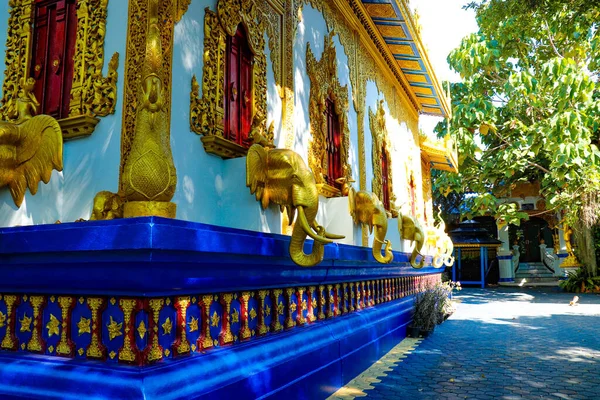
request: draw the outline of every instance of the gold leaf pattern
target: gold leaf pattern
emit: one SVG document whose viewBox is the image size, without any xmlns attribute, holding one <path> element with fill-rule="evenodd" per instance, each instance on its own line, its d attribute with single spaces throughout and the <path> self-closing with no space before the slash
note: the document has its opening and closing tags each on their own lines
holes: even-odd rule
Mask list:
<svg viewBox="0 0 600 400">
<path fill-rule="evenodd" d="M 265 308 L 265 314 L 266 316 L 270 316 L 271 312 L 271 307 L 268 305 L 266 305 Z"/>
<path fill-rule="evenodd" d="M 234 308 L 232 313 L 231 316 L 231 322 L 234 323 L 239 323 L 239 312 Z"/>
<path fill-rule="evenodd" d="M 111 323 L 107 324 L 109 335 L 109 340 L 113 340 L 115 338 L 122 335 L 122 330 L 121 332 L 122 326 L 122 321 L 121 323 L 117 323 L 117 322 L 113 320 L 113 316 L 110 316 L 110 322 Z"/>
<path fill-rule="evenodd" d="M 6 315 L 4 314 L 0 311 L 0 328 L 4 327 L 6 319 Z"/>
<path fill-rule="evenodd" d="M 91 333 L 91 319 L 87 319 L 82 316 L 77 324 L 78 328 L 78 335 L 82 335 L 84 333 Z"/>
<path fill-rule="evenodd" d="M 26 313 L 24 313 L 23 319 L 19 320 L 19 321 L 21 324 L 20 328 L 20 332 L 31 332 L 31 327 L 32 319 L 31 317 L 27 317 Z"/>
<path fill-rule="evenodd" d="M 219 327 L 220 318 L 217 313 L 215 310 L 211 318 L 211 326 L 214 327 Z"/>
<path fill-rule="evenodd" d="M 48 337 L 52 337 L 54 335 L 59 335 L 59 329 L 60 321 L 52 314 L 50 314 L 50 320 L 46 325 L 47 330 L 48 328 Z"/>
<path fill-rule="evenodd" d="M 142 320 L 139 325 L 137 329 L 140 339 L 144 339 L 145 336 L 147 332 L 145 321 Z"/>
<path fill-rule="evenodd" d="M 257 314 L 257 313 L 254 308 L 252 308 L 249 313 L 250 319 L 253 320 L 256 318 Z"/>
<path fill-rule="evenodd" d="M 192 320 L 188 323 L 190 332 L 198 331 L 198 319 L 192 316 L 191 319 Z"/>
<path fill-rule="evenodd" d="M 172 323 L 170 319 L 170 317 L 168 317 L 164 323 L 162 325 L 163 331 L 163 335 L 171 334 L 172 328 Z"/>
</svg>

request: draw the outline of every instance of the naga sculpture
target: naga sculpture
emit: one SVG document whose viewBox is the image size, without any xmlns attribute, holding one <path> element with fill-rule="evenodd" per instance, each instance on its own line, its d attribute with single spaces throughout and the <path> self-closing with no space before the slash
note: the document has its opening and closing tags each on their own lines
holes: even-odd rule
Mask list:
<svg viewBox="0 0 600 400">
<path fill-rule="evenodd" d="M 48 184 L 53 168 L 62 172 L 63 164 L 63 147 L 62 132 L 58 123 L 53 117 L 46 115 L 35 116 L 39 105 L 33 93 L 35 82 L 33 78 L 22 80 L 18 98 L 12 107 L 7 109 L 7 117 L 15 122 L 0 122 L 0 187 L 8 186 L 16 207 L 20 207 L 24 198 L 26 187 L 35 196 L 40 180 Z"/>
<path fill-rule="evenodd" d="M 366 224 L 369 228 L 370 233 L 373 233 L 373 228 L 375 225 L 375 233 L 372 250 L 373 255 L 376 260 L 381 263 L 390 263 L 393 259 L 392 247 L 390 241 L 385 239 L 387 232 L 387 221 L 388 215 L 383 205 L 374 193 L 363 191 L 355 192 L 354 188 L 350 187 L 348 196 L 349 204 L 349 210 L 355 224 Z M 385 255 L 381 255 L 382 246 L 385 246 Z"/>
<path fill-rule="evenodd" d="M 142 69 L 141 88 L 138 93 L 135 130 L 130 151 L 124 165 L 122 180 L 123 195 L 126 201 L 123 210 L 124 217 L 147 216 L 154 215 L 175 218 L 176 205 L 170 202 L 175 192 L 177 178 L 170 145 L 170 134 L 168 126 L 168 108 L 167 89 L 163 83 L 164 69 L 162 63 L 163 55 L 158 15 L 159 0 L 148 0 L 148 30 L 145 56 Z"/>
<path fill-rule="evenodd" d="M 246 184 L 265 210 L 271 202 L 279 205 L 282 212 L 286 211 L 291 225 L 298 210 L 298 217 L 293 229 L 289 250 L 289 254 L 294 262 L 300 266 L 307 267 L 313 266 L 322 261 L 324 253 L 324 245 L 332 242 L 332 239 L 343 239 L 344 236 L 330 234 L 321 226 L 317 224 L 315 219 L 318 211 L 318 191 L 313 173 L 309 170 L 300 155 L 291 150 L 285 149 L 272 149 L 261 146 L 262 138 L 257 133 L 254 137 L 254 144 L 249 148 L 246 163 Z M 315 240 L 310 254 L 305 254 L 303 248 L 307 235 Z"/>
<path fill-rule="evenodd" d="M 411 253 L 410 262 L 411 266 L 418 269 L 423 268 L 425 261 L 425 257 L 420 253 L 425 243 L 425 233 L 417 221 L 409 215 L 399 214 L 398 219 L 398 229 L 402 239 L 413 241 L 415 242 L 415 246 Z M 417 263 L 417 256 L 421 256 L 421 261 Z"/>
</svg>

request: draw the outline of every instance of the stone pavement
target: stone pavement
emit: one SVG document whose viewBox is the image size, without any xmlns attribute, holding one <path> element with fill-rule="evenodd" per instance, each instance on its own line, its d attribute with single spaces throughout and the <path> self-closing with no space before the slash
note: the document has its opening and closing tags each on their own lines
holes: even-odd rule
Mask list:
<svg viewBox="0 0 600 400">
<path fill-rule="evenodd" d="M 494 289 L 464 289 L 453 297 L 457 300 L 457 311 L 428 338 L 421 341 L 406 339 L 371 368 L 334 394 L 329 399 L 350 399 L 364 396 L 368 399 L 541 399 L 600 399 L 600 295 L 579 295 L 579 306 L 568 306 L 574 294 L 562 293 L 558 289 L 540 288 L 536 289 L 498 288 Z"/>
</svg>

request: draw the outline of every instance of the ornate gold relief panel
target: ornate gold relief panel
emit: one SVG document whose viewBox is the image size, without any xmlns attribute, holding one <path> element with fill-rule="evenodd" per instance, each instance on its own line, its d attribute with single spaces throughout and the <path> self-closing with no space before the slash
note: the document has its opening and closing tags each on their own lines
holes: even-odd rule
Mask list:
<svg viewBox="0 0 600 400">
<path fill-rule="evenodd" d="M 108 65 L 108 73 L 106 77 L 101 74 L 104 63 L 104 41 L 105 37 L 108 0 L 77 0 L 77 26 L 74 61 L 73 80 L 69 110 L 69 117 L 58 120 L 65 139 L 91 135 L 100 117 L 114 113 L 116 102 L 116 90 L 118 59 L 119 53 L 114 53 Z M 2 103 L 0 110 L 2 120 L 11 121 L 18 94 L 25 79 L 29 77 L 31 61 L 34 8 L 35 0 L 12 0 L 8 3 L 10 7 L 6 48 L 6 65 Z"/>
<path fill-rule="evenodd" d="M 250 137 L 257 131 L 266 132 L 267 98 L 267 82 L 264 32 L 265 28 L 263 15 L 254 0 L 218 0 L 216 13 L 207 8 L 205 10 L 204 33 L 204 61 L 202 83 L 202 98 L 199 98 L 199 84 L 195 76 L 192 79 L 192 89 L 190 97 L 190 125 L 193 132 L 203 135 L 202 139 L 206 152 L 215 154 L 223 158 L 243 157 L 247 152 L 246 148 L 224 138 L 224 95 L 227 37 L 236 35 L 238 25 L 243 24 L 246 32 L 250 49 L 253 54 L 252 83 L 252 92 L 253 126 Z M 273 138 L 266 134 L 269 144 L 272 145 Z"/>
<path fill-rule="evenodd" d="M 383 174 L 381 161 L 383 151 L 386 151 L 387 165 L 388 188 L 388 194 L 390 201 L 391 212 L 393 217 L 397 217 L 398 212 L 395 206 L 396 198 L 393 191 L 392 168 L 392 158 L 389 151 L 392 147 L 387 132 L 385 118 L 385 111 L 383 107 L 383 100 L 379 100 L 377 109 L 375 113 L 369 108 L 369 121 L 372 140 L 372 164 L 374 176 L 372 182 L 372 191 L 377 195 L 379 199 L 383 199 Z"/>
<path fill-rule="evenodd" d="M 326 103 L 329 98 L 333 102 L 338 119 L 341 138 L 340 151 L 342 178 L 350 179 L 352 175 L 351 168 L 348 161 L 350 138 L 348 119 L 349 105 L 348 86 L 341 86 L 337 74 L 337 59 L 335 47 L 333 40 L 334 33 L 332 30 L 324 39 L 324 50 L 318 62 L 307 44 L 306 57 L 307 73 L 310 80 L 309 114 L 312 137 L 309 147 L 309 166 L 313 172 L 321 195 L 328 197 L 334 197 L 342 194 L 339 190 L 326 184 L 324 177 L 329 171 L 326 163 L 327 155 L 326 147 L 327 133 Z"/>
<path fill-rule="evenodd" d="M 123 190 L 123 181 L 124 169 L 130 153 L 136 128 L 137 101 L 144 77 L 143 71 L 148 35 L 148 0 L 129 0 L 128 30 L 126 56 L 122 127 L 121 146 L 120 189 Z M 160 37 L 162 53 L 162 86 L 164 90 L 163 97 L 166 101 L 163 106 L 166 111 L 166 119 L 165 130 L 170 133 L 171 111 L 171 80 L 174 26 L 177 18 L 182 16 L 187 6 L 186 1 L 180 0 L 160 0 L 158 7 L 158 21 L 160 21 Z"/>
<path fill-rule="evenodd" d="M 424 217 L 426 225 L 430 220 L 432 224 L 434 220 L 433 215 L 432 190 L 432 185 L 431 168 L 429 162 L 423 158 L 421 158 L 422 184 L 422 190 L 424 205 L 425 214 Z"/>
</svg>

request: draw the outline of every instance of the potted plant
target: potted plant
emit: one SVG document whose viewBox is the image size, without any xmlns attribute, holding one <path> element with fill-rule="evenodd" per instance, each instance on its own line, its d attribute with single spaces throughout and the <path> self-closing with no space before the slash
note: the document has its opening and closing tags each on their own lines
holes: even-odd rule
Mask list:
<svg viewBox="0 0 600 400">
<path fill-rule="evenodd" d="M 461 290 L 460 282 L 447 281 L 436 285 L 435 289 L 437 296 L 438 324 L 440 324 L 448 318 L 455 310 L 451 300 L 452 296 L 453 290 Z"/>
<path fill-rule="evenodd" d="M 437 322 L 438 317 L 437 310 L 437 294 L 434 288 L 429 288 L 415 296 L 415 306 L 412 323 L 409 327 L 409 333 L 413 338 L 417 328 L 421 336 L 426 337 L 432 332 Z"/>
<path fill-rule="evenodd" d="M 436 324 L 441 324 L 454 310 L 451 299 L 453 289 L 461 290 L 460 283 L 450 282 L 439 283 L 426 289 L 424 292 L 418 294 L 415 298 L 415 306 L 412 323 L 408 327 L 408 336 L 415 338 L 421 336 L 426 337 L 433 332 Z"/>
</svg>

